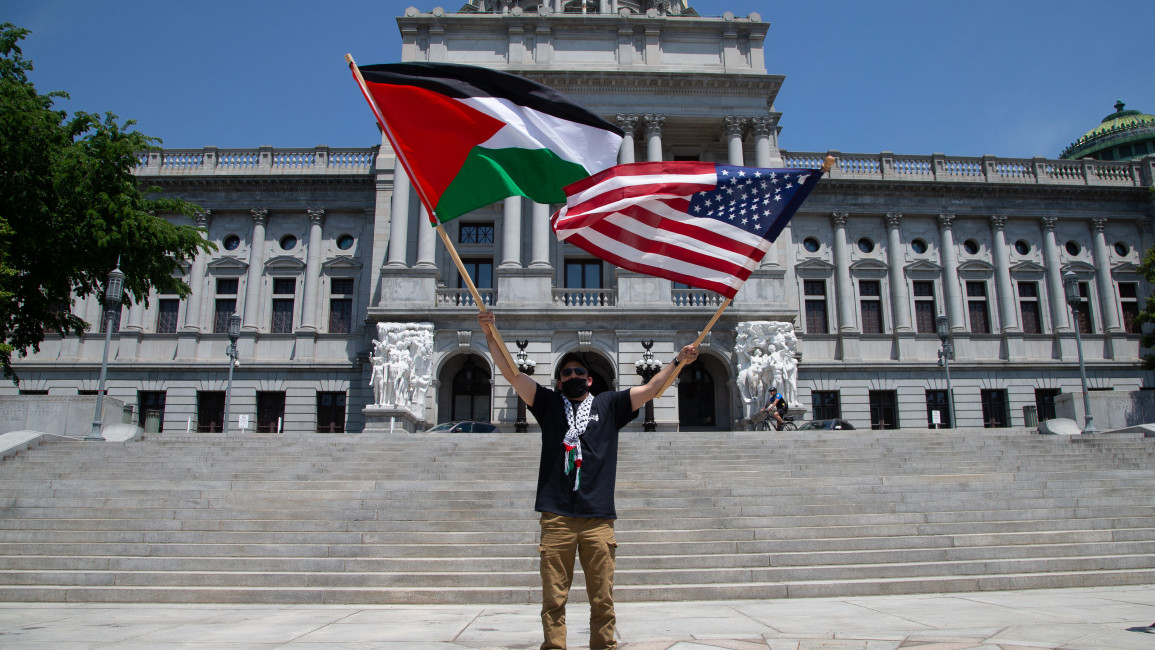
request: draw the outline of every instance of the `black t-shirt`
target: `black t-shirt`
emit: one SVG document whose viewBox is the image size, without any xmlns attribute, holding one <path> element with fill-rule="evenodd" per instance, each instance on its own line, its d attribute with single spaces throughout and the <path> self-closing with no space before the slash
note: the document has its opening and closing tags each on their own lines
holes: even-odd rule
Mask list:
<svg viewBox="0 0 1155 650">
<path fill-rule="evenodd" d="M 580 437 L 582 453 L 581 482 L 578 491 L 573 489 L 576 472 L 565 473 L 563 440 L 569 428 L 561 393 L 539 385 L 530 410 L 542 428 L 542 445 L 535 510 L 571 517 L 588 518 L 617 518 L 614 502 L 619 431 L 638 414 L 631 409 L 629 391 L 608 391 L 586 399 L 593 399 L 588 427 Z"/>
</svg>

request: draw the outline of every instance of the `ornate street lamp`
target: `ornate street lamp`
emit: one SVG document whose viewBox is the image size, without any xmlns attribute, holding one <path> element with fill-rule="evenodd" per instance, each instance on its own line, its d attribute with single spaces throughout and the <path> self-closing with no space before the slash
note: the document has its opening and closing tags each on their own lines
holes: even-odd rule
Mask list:
<svg viewBox="0 0 1155 650">
<path fill-rule="evenodd" d="M 105 339 L 102 363 L 99 378 L 95 413 L 91 431 L 85 440 L 103 440 L 102 429 L 103 404 L 111 335 L 113 324 L 113 317 L 117 315 L 121 302 L 125 275 L 119 268 L 119 257 L 115 268 L 109 275 L 105 293 L 104 306 Z"/>
<path fill-rule="evenodd" d="M 529 340 L 515 340 L 516 344 L 519 350 L 516 356 L 517 365 L 520 372 L 527 375 L 533 375 L 536 368 L 536 361 L 529 359 L 525 349 L 529 345 Z M 515 425 L 515 432 L 522 433 L 528 432 L 528 423 L 526 415 L 526 405 L 519 395 L 518 404 L 517 419 Z"/>
<path fill-rule="evenodd" d="M 940 366 L 944 368 L 946 381 L 948 413 L 951 428 L 957 428 L 955 413 L 954 402 L 949 369 L 949 361 L 953 354 L 953 346 L 950 333 L 948 317 L 941 315 L 936 318 L 936 329 L 941 342 L 941 348 L 938 353 Z"/>
<path fill-rule="evenodd" d="M 1078 306 L 1083 300 L 1079 290 L 1078 276 L 1072 270 L 1067 270 L 1063 275 L 1063 279 L 1066 301 L 1071 308 L 1079 362 L 1084 410 L 1084 425 L 1083 434 L 1094 434 L 1099 433 L 1093 423 L 1093 416 L 1091 410 L 1081 339 L 1080 325 L 1078 321 Z"/>
<path fill-rule="evenodd" d="M 241 318 L 235 312 L 229 316 L 227 323 L 227 335 L 231 344 L 226 349 L 226 354 L 230 360 L 223 421 L 222 431 L 227 434 L 229 429 L 232 382 L 234 368 L 239 366 L 239 353 L 237 349 L 237 342 L 239 337 L 241 325 Z"/>
<path fill-rule="evenodd" d="M 636 372 L 642 379 L 643 383 L 647 383 L 662 369 L 662 363 L 656 360 L 651 350 L 653 344 L 653 340 L 642 341 L 642 345 L 644 349 L 643 358 L 635 362 Z M 656 422 L 654 416 L 654 410 L 653 401 L 651 400 L 645 404 L 645 418 L 643 426 L 643 430 L 648 432 L 656 431 Z"/>
</svg>

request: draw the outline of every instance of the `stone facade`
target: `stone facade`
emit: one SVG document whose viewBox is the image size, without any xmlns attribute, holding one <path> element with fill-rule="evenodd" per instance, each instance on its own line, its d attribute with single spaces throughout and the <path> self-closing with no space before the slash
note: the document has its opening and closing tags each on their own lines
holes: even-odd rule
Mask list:
<svg viewBox="0 0 1155 650">
<path fill-rule="evenodd" d="M 790 322 L 796 335 L 797 393 L 804 419 L 841 416 L 859 427 L 926 427 L 932 410 L 943 410 L 946 386 L 934 320 L 946 315 L 955 352 L 950 367 L 958 425 L 1022 426 L 1025 406 L 1050 410 L 1057 395 L 1081 390 L 1071 310 L 1063 299 L 1063 273 L 1075 272 L 1088 309 L 1080 322 L 1090 386 L 1096 390 L 1134 391 L 1150 386 L 1152 376 L 1139 368 L 1139 336 L 1131 320 L 1150 289 L 1137 272 L 1142 253 L 1151 246 L 1153 158 L 1116 162 L 790 151 L 781 148 L 774 101 L 784 77 L 767 73 L 762 49 L 769 25 L 760 16 L 699 18 L 682 2 L 594 1 L 525 2 L 474 0 L 459 12 L 406 10 L 401 18 L 402 60 L 468 63 L 516 72 L 566 93 L 626 130 L 620 161 L 692 159 L 767 167 L 817 167 L 828 153 L 839 159 L 704 341 L 701 357 L 654 406 L 659 430 L 744 427 L 736 337 L 743 322 Z M 477 309 L 388 145 L 358 149 L 165 150 L 141 158 L 140 179 L 205 208 L 196 221 L 219 248 L 185 270 L 194 294 L 184 300 L 161 296 L 124 308 L 110 357 L 109 394 L 142 411 L 164 409 L 163 429 L 210 428 L 227 379 L 226 335 L 219 320 L 235 308 L 243 320 L 230 409 L 266 430 L 363 432 L 374 405 L 371 358 L 379 323 L 429 323 L 433 331 L 431 385 L 416 423 L 490 418 L 512 431 L 518 398 L 495 370 L 475 319 Z M 599 387 L 626 388 L 641 382 L 634 368 L 649 340 L 661 362 L 695 339 L 721 302 L 717 295 L 617 269 L 553 238 L 547 220 L 553 208 L 513 197 L 445 225 L 510 348 L 519 340 L 545 382 L 562 354 L 575 349 L 588 353 Z M 90 336 L 47 340 L 40 352 L 16 363 L 23 389 L 66 395 L 95 389 L 104 340 L 96 326 Z M 100 305 L 93 299 L 73 306 L 98 324 Z"/>
</svg>

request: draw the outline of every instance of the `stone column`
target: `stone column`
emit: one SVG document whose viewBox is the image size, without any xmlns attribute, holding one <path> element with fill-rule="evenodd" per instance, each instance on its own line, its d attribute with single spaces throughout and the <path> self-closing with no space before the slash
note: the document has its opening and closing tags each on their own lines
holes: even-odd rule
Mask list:
<svg viewBox="0 0 1155 650">
<path fill-rule="evenodd" d="M 966 330 L 964 315 L 964 303 L 958 271 L 957 255 L 954 247 L 952 225 L 955 214 L 939 214 L 938 219 L 940 230 L 941 261 L 943 268 L 943 275 L 942 280 L 946 303 L 946 308 L 951 330 Z"/>
<path fill-rule="evenodd" d="M 410 181 L 399 158 L 394 167 L 394 179 L 391 206 L 390 228 L 388 250 L 388 267 L 401 268 L 407 267 L 407 248 L 410 190 Z"/>
<path fill-rule="evenodd" d="M 775 121 L 767 117 L 755 117 L 750 119 L 750 124 L 754 134 L 755 166 L 762 168 L 774 167 L 774 163 L 771 148 L 771 130 L 777 127 Z"/>
<path fill-rule="evenodd" d="M 211 253 L 206 252 L 198 252 L 191 265 L 189 281 L 189 285 L 192 290 L 187 300 L 184 321 L 183 329 L 200 331 L 202 329 L 201 322 L 201 301 L 204 290 L 207 260 Z M 195 214 L 195 222 L 197 227 L 207 229 L 211 221 L 211 211 L 206 210 Z"/>
<path fill-rule="evenodd" d="M 903 263 L 904 258 L 899 229 L 902 217 L 901 213 L 888 213 L 885 218 L 888 231 L 888 256 L 890 289 L 894 319 L 896 333 L 908 333 L 913 330 L 912 325 L 909 301 L 909 294 L 905 277 L 905 271 Z"/>
<path fill-rule="evenodd" d="M 844 212 L 837 212 L 832 214 L 831 220 L 834 230 L 834 237 L 835 289 L 835 298 L 838 306 L 839 332 L 852 332 L 857 330 L 856 323 L 854 294 L 850 272 L 850 258 L 846 228 L 848 213 Z"/>
<path fill-rule="evenodd" d="M 310 224 L 303 292 L 302 322 L 301 330 L 317 330 L 317 303 L 320 290 L 320 277 L 322 238 L 322 227 L 325 211 L 321 209 L 306 209 Z"/>
<path fill-rule="evenodd" d="M 662 141 L 661 136 L 666 116 L 653 114 L 644 116 L 646 128 L 647 161 L 652 162 L 659 162 L 663 160 L 662 149 Z"/>
<path fill-rule="evenodd" d="M 619 126 L 624 130 L 624 138 L 620 146 L 618 160 L 622 164 L 635 162 L 635 132 L 639 118 L 639 115 L 624 114 L 620 114 L 616 117 Z"/>
<path fill-rule="evenodd" d="M 246 288 L 242 319 L 242 328 L 248 330 L 259 330 L 259 322 L 260 308 L 259 304 L 264 263 L 265 227 L 267 219 L 268 209 L 254 207 L 251 211 L 253 222 L 250 245 L 250 254 L 246 280 Z"/>
<path fill-rule="evenodd" d="M 534 202 L 531 209 L 531 256 L 530 267 L 537 268 L 550 268 L 549 258 L 550 224 L 550 206 Z"/>
<path fill-rule="evenodd" d="M 1045 280 L 1050 308 L 1053 330 L 1058 331 L 1069 330 L 1071 326 L 1070 315 L 1066 302 L 1064 289 L 1061 274 L 1061 266 L 1059 250 L 1054 231 L 1057 223 L 1057 217 L 1041 217 L 1041 225 L 1043 233 L 1043 248 L 1045 269 Z"/>
<path fill-rule="evenodd" d="M 420 208 L 417 227 L 418 231 L 417 262 L 415 266 L 436 267 L 435 254 L 436 239 L 439 237 L 431 223 L 429 214 L 424 205 Z"/>
<path fill-rule="evenodd" d="M 993 250 L 996 269 L 996 289 L 998 293 L 998 301 L 1000 320 L 1000 331 L 1005 332 L 1017 332 L 1021 331 L 1019 323 L 1010 273 L 1009 263 L 1010 257 L 1005 234 L 1005 228 L 1006 216 L 995 215 L 990 218 L 994 245 Z"/>
<path fill-rule="evenodd" d="M 1118 314 L 1119 310 L 1111 272 L 1110 258 L 1104 232 L 1107 219 L 1103 217 L 1091 217 L 1091 222 L 1093 234 L 1093 246 L 1092 250 L 1095 267 L 1101 313 L 1105 332 L 1110 333 L 1122 333 Z"/>
<path fill-rule="evenodd" d="M 512 196 L 505 199 L 503 203 L 502 244 L 502 255 L 500 267 L 505 268 L 521 268 L 521 244 L 522 196 Z"/>
<path fill-rule="evenodd" d="M 744 166 L 743 135 L 746 123 L 746 118 L 734 116 L 725 116 L 723 119 L 723 130 L 727 145 L 728 159 L 728 164 L 736 166 Z"/>
</svg>

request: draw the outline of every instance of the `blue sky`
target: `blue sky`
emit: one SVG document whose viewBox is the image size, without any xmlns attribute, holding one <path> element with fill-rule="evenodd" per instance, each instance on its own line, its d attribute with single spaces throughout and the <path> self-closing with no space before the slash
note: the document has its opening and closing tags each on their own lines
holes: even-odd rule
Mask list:
<svg viewBox="0 0 1155 650">
<path fill-rule="evenodd" d="M 767 72 L 786 76 L 775 107 L 783 112 L 781 145 L 788 150 L 878 153 L 1056 157 L 1067 145 L 1110 113 L 1117 98 L 1132 108 L 1155 114 L 1155 76 L 1151 48 L 1155 1 L 1115 0 L 1107 4 L 1072 0 L 868 1 L 780 2 L 768 0 L 690 0 L 701 15 L 758 13 L 771 24 L 766 44 Z M 60 105 L 68 110 L 109 111 L 137 121 L 139 130 L 162 139 L 168 148 L 241 147 L 371 146 L 379 141 L 376 127 L 343 62 L 348 51 L 362 64 L 398 61 L 401 47 L 395 19 L 410 4 L 428 12 L 438 4 L 455 11 L 462 1 L 250 0 L 145 1 L 141 0 L 0 0 L 0 18 L 35 32 L 21 46 L 37 68 L 31 76 L 40 91 L 66 90 L 73 99 Z"/>
</svg>

